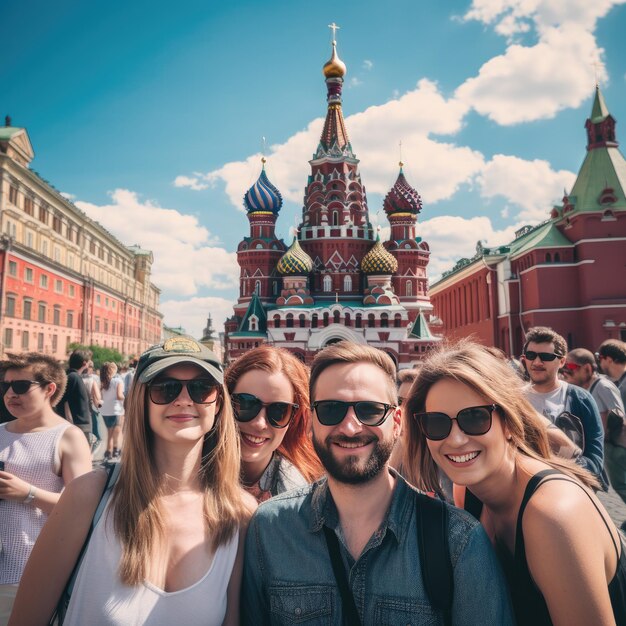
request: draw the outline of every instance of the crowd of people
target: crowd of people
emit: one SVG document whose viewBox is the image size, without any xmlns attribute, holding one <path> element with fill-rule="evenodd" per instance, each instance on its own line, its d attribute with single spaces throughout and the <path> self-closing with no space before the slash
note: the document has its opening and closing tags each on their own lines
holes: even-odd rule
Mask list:
<svg viewBox="0 0 626 626">
<path fill-rule="evenodd" d="M 32 352 L 0 360 L 0 391 L 11 420 L 0 426 L 0 625 L 79 624 L 373 624 L 626 624 L 626 559 L 622 537 L 595 493 L 611 485 L 626 503 L 626 343 L 607 339 L 595 354 L 583 348 L 571 349 L 552 328 L 529 329 L 518 368 L 498 350 L 467 340 L 442 345 L 414 369 L 398 371 L 390 356 L 374 347 L 343 341 L 320 350 L 309 368 L 289 352 L 267 345 L 249 351 L 224 370 L 214 353 L 190 337 L 175 337 L 147 350 L 124 377 L 114 364 L 103 364 L 97 377 L 88 353 L 72 353 L 67 374 L 55 359 Z M 91 448 L 100 440 L 107 440 L 104 463 L 92 471 Z"/>
</svg>

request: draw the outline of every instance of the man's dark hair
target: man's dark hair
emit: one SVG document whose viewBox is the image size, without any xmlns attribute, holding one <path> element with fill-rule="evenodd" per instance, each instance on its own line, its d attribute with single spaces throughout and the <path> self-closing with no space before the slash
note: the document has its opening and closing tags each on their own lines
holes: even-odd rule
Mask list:
<svg viewBox="0 0 626 626">
<path fill-rule="evenodd" d="M 614 362 L 621 364 L 626 363 L 626 343 L 616 339 L 608 339 L 601 344 L 598 350 L 598 354 L 603 357 L 608 357 L 612 358 Z"/>
<path fill-rule="evenodd" d="M 92 357 L 91 351 L 87 350 L 83 350 L 77 349 L 72 352 L 69 358 L 68 363 L 70 369 L 78 370 L 82 368 L 84 364 L 88 362 Z"/>
<path fill-rule="evenodd" d="M 564 356 L 567 352 L 567 344 L 564 338 L 551 328 L 538 326 L 529 329 L 525 338 L 526 340 L 523 349 L 525 353 L 530 342 L 539 343 L 553 343 L 556 354 L 560 357 Z"/>
<path fill-rule="evenodd" d="M 415 368 L 410 369 L 405 369 L 398 371 L 397 378 L 397 382 L 398 386 L 404 383 L 413 383 L 419 374 L 419 370 Z"/>
</svg>

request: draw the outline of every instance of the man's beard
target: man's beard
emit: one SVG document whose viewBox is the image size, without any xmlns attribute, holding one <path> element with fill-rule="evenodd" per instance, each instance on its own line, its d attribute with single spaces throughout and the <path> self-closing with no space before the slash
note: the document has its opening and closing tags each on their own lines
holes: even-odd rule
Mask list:
<svg viewBox="0 0 626 626">
<path fill-rule="evenodd" d="M 372 438 L 352 438 L 340 436 L 328 437 L 323 441 L 317 439 L 314 432 L 312 438 L 314 448 L 322 464 L 330 477 L 341 483 L 356 485 L 368 482 L 377 476 L 385 466 L 391 454 L 395 443 L 393 439 L 383 440 Z M 373 450 L 367 459 L 357 456 L 346 456 L 343 461 L 339 461 L 333 454 L 332 449 L 333 443 L 360 443 L 365 444 L 374 441 Z"/>
</svg>

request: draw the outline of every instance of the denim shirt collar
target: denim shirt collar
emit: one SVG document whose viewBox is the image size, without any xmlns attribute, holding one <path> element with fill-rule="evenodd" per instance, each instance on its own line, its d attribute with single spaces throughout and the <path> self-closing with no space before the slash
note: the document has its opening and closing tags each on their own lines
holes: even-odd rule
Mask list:
<svg viewBox="0 0 626 626">
<path fill-rule="evenodd" d="M 392 468 L 387 469 L 396 480 L 391 502 L 385 518 L 379 530 L 383 536 L 388 528 L 391 531 L 398 542 L 402 542 L 407 531 L 414 502 L 413 498 L 407 497 L 412 489 L 405 480 Z M 330 491 L 326 476 L 313 485 L 311 504 L 311 515 L 309 527 L 310 532 L 316 533 L 320 531 L 324 525 L 334 530 L 339 526 L 338 512 Z"/>
</svg>

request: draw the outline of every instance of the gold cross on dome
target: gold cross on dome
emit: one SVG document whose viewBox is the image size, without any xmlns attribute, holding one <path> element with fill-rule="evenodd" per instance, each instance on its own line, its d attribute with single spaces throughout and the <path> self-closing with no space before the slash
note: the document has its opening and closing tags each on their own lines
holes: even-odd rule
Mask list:
<svg viewBox="0 0 626 626">
<path fill-rule="evenodd" d="M 336 31 L 340 29 L 340 27 L 333 22 L 330 26 L 329 24 L 328 26 L 332 31 L 333 44 L 334 43 L 336 43 Z"/>
</svg>

